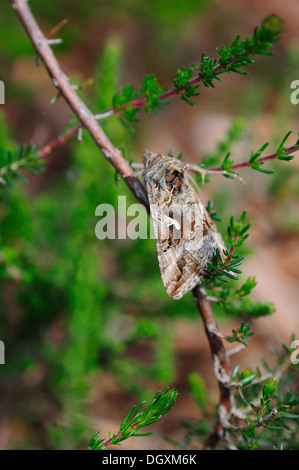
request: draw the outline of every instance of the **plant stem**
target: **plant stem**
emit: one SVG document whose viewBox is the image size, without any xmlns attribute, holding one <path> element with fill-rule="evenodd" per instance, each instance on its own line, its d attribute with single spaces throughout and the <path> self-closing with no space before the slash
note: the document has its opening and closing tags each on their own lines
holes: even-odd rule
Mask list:
<svg viewBox="0 0 299 470">
<path fill-rule="evenodd" d="M 276 159 L 279 153 L 275 152 L 271 154 L 257 159 L 256 162 L 264 162 L 270 160 Z M 240 168 L 249 167 L 251 166 L 248 160 L 247 161 L 235 164 L 234 163 L 231 167 L 232 171 Z M 284 150 L 285 154 L 290 154 L 299 150 L 299 145 L 292 145 Z M 220 167 L 217 168 L 205 169 L 208 173 L 210 171 L 217 172 L 223 172 L 223 169 Z"/>
<path fill-rule="evenodd" d="M 161 93 L 158 97 L 158 101 L 166 100 L 174 96 L 181 96 L 187 88 L 197 85 L 205 79 L 204 71 L 193 77 L 187 81 L 186 85 L 179 88 L 173 87 Z M 76 134 L 78 127 L 76 126 L 60 138 L 56 139 L 46 146 L 47 150 L 47 154 L 56 147 L 63 144 L 74 135 Z M 224 63 L 219 63 L 213 67 L 213 70 L 215 77 L 224 71 L 240 59 L 240 56 L 233 56 L 231 59 Z M 146 104 L 146 97 L 138 98 L 119 106 L 119 109 L 123 109 L 126 110 L 129 106 L 133 108 L 143 108 Z M 110 116 L 114 114 L 118 114 L 118 109 L 110 108 L 95 115 L 95 119 L 99 120 Z M 256 47 L 252 47 L 251 49 L 245 50 L 240 55 L 246 55 L 254 54 Z M 244 166 L 248 166 L 246 163 L 237 165 L 236 168 Z M 223 170 L 221 169 L 215 169 L 216 172 Z M 276 158 L 271 156 L 268 158 Z M 205 171 L 211 171 L 210 169 Z"/>
<path fill-rule="evenodd" d="M 207 336 L 214 364 L 214 372 L 217 368 L 216 378 L 217 376 L 220 396 L 219 401 L 219 407 L 221 410 L 221 415 L 220 414 L 211 431 L 205 443 L 205 447 L 211 449 L 215 448 L 220 440 L 223 427 L 221 416 L 225 415 L 227 421 L 230 414 L 230 412 L 233 406 L 233 399 L 232 390 L 229 384 L 231 375 L 230 367 L 225 348 L 222 339 L 217 335 L 218 327 L 216 320 L 205 290 L 199 285 L 193 289 L 193 294 L 199 311 L 204 324 L 205 331 Z"/>
<path fill-rule="evenodd" d="M 45 157 L 51 153 L 56 148 L 65 144 L 74 136 L 78 133 L 81 126 L 82 125 L 78 124 L 66 132 L 66 133 L 59 136 L 48 144 L 44 146 L 39 149 L 39 153 L 41 157 Z"/>
<path fill-rule="evenodd" d="M 12 0 L 12 6 L 16 11 L 37 53 L 42 60 L 54 84 L 62 96 L 78 118 L 83 126 L 87 129 L 100 150 L 121 175 L 136 198 L 149 210 L 147 194 L 142 184 L 136 177 L 132 176 L 133 171 L 129 164 L 122 156 L 119 150 L 115 148 L 101 128 L 94 116 L 72 88 L 67 78 L 61 69 L 47 41 L 36 22 L 26 0 Z M 227 417 L 232 406 L 232 392 L 229 385 L 230 370 L 222 340 L 214 333 L 218 328 L 210 303 L 203 289 L 199 285 L 193 289 L 194 298 L 204 324 L 213 359 L 220 392 L 220 407 Z M 49 154 L 55 147 L 65 143 L 68 139 L 76 134 L 81 125 L 77 125 L 65 134 L 59 137 L 40 150 L 42 156 Z M 207 442 L 207 448 L 215 447 L 219 440 L 222 427 L 222 422 L 219 417 Z M 174 94 L 173 88 L 168 93 Z M 195 78 L 200 82 L 200 77 Z"/>
</svg>

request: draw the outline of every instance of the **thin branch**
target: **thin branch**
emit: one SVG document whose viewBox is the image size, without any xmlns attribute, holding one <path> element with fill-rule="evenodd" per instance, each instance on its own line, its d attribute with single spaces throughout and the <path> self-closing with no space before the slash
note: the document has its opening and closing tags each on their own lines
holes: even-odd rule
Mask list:
<svg viewBox="0 0 299 470">
<path fill-rule="evenodd" d="M 68 79 L 62 71 L 46 39 L 39 28 L 25 0 L 12 0 L 12 5 L 15 9 L 38 55 L 42 59 L 54 85 L 78 118 L 82 124 L 76 126 L 40 150 L 41 155 L 45 156 L 58 146 L 65 143 L 68 139 L 76 134 L 81 125 L 87 129 L 101 151 L 123 178 L 136 198 L 149 209 L 147 195 L 143 186 L 139 180 L 132 175 L 133 171 L 129 164 L 122 156 L 118 149 L 116 149 L 105 134 L 92 113 L 78 96 L 69 83 Z M 204 324 L 212 355 L 215 368 L 217 367 L 217 373 L 220 396 L 220 408 L 228 420 L 233 406 L 233 398 L 232 391 L 229 386 L 230 380 L 230 369 L 222 339 L 214 333 L 219 330 L 209 301 L 204 290 L 199 285 L 193 289 L 193 295 Z M 219 417 L 206 443 L 207 448 L 214 448 L 219 441 L 223 426 Z M 169 90 L 167 96 L 174 93 L 174 90 Z M 135 107 L 142 103 L 135 102 Z M 200 77 L 196 77 L 196 81 L 200 81 Z"/>
<path fill-rule="evenodd" d="M 278 152 L 275 152 L 271 154 L 263 157 L 258 158 L 256 161 L 258 163 L 264 162 L 270 160 L 277 159 L 278 155 Z M 234 164 L 231 167 L 232 170 L 241 169 L 239 168 L 249 167 L 251 166 L 248 160 L 240 163 Z M 299 145 L 292 145 L 284 150 L 285 154 L 289 155 L 290 154 L 299 150 Z M 213 173 L 217 172 L 225 174 L 225 173 L 221 167 L 217 167 L 219 168 L 209 169 L 205 169 L 205 171 L 209 173 Z"/>
<path fill-rule="evenodd" d="M 231 357 L 232 355 L 236 354 L 245 349 L 246 349 L 246 346 L 243 344 L 239 344 L 233 348 L 232 349 L 227 351 L 227 357 Z"/>
<path fill-rule="evenodd" d="M 193 77 L 188 81 L 186 85 L 179 88 L 173 87 L 163 92 L 158 96 L 158 100 L 163 101 L 173 97 L 182 95 L 188 87 L 196 85 L 203 81 L 204 77 L 205 76 L 199 75 Z M 133 100 L 128 104 L 122 105 L 118 107 L 122 109 L 127 109 L 129 105 L 131 108 L 143 108 L 147 102 L 146 97 L 140 98 Z M 213 67 L 213 71 L 216 75 L 223 71 L 227 68 L 232 65 L 240 59 L 234 55 L 227 63 L 223 64 L 218 64 Z M 246 51 L 244 51 L 245 56 Z"/>
<path fill-rule="evenodd" d="M 59 136 L 46 145 L 42 147 L 39 149 L 39 153 L 41 157 L 45 157 L 51 153 L 54 149 L 67 143 L 72 137 L 76 135 L 81 127 L 81 125 L 79 124 L 69 130 L 65 133 Z"/>
<path fill-rule="evenodd" d="M 219 407 L 222 411 L 222 415 L 225 415 L 227 420 L 228 420 L 234 405 L 233 393 L 230 384 L 231 371 L 226 351 L 222 340 L 216 332 L 218 332 L 218 326 L 212 309 L 206 293 L 202 287 L 198 285 L 193 290 L 193 294 L 199 311 L 203 321 L 211 352 L 214 364 L 214 372 L 217 379 L 220 394 Z M 205 448 L 215 448 L 220 440 L 223 427 L 221 415 L 219 416 L 211 431 L 205 444 Z"/>
<path fill-rule="evenodd" d="M 50 154 L 54 150 L 58 147 L 66 144 L 71 138 L 77 134 L 80 125 L 76 125 L 65 133 L 54 139 L 46 145 L 40 148 L 39 153 L 44 157 Z M 236 173 L 230 173 L 220 167 L 216 168 L 202 168 L 197 165 L 191 165 L 190 163 L 188 172 L 193 173 L 201 173 L 204 181 L 204 176 L 208 174 L 215 174 L 233 177 L 239 179 L 242 183 L 244 180 Z M 278 152 L 275 152 L 266 156 L 258 158 L 256 161 L 258 163 L 264 162 L 270 160 L 275 160 L 278 156 Z M 244 162 L 233 164 L 231 167 L 232 170 L 236 170 L 242 168 L 251 167 L 249 161 L 244 161 Z M 105 112 L 97 114 L 94 117 L 98 120 L 104 119 L 114 114 L 112 109 Z M 293 145 L 285 149 L 285 154 L 289 155 L 290 154 L 299 150 L 299 145 Z"/>
<path fill-rule="evenodd" d="M 189 89 L 196 86 L 201 82 L 206 81 L 205 72 L 199 69 L 198 67 L 199 73 L 188 80 L 185 85 L 178 87 L 175 86 L 157 95 L 157 101 L 161 102 L 176 96 L 180 96 Z M 229 60 L 220 62 L 220 61 L 210 70 L 215 79 L 220 74 L 231 68 L 234 64 L 239 62 L 241 58 L 261 52 L 256 50 L 258 49 L 256 45 L 255 45 L 250 48 L 244 48 L 244 50 L 236 55 L 232 56 Z M 120 104 L 117 109 L 112 107 L 96 114 L 94 117 L 98 120 L 104 119 L 114 114 L 118 115 L 120 110 L 126 110 L 129 108 L 139 109 L 147 106 L 147 98 L 145 97 L 130 100 L 128 103 Z M 65 143 L 67 139 L 75 135 L 76 131 L 69 130 L 69 133 L 65 134 L 64 139 L 60 142 Z M 224 175 L 226 173 L 221 169 L 212 169 L 206 170 L 202 169 L 202 173 L 213 172 L 219 173 L 221 170 Z M 58 138 L 46 147 L 54 149 L 54 147 L 59 145 L 60 140 Z M 63 20 L 50 34 L 50 38 L 64 23 L 68 20 Z"/>
</svg>

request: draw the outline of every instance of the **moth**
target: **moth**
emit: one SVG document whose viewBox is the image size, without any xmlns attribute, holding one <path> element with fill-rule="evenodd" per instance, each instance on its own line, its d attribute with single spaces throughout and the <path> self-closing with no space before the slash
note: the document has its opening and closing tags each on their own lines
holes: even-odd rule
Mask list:
<svg viewBox="0 0 299 470">
<path fill-rule="evenodd" d="M 225 249 L 224 243 L 209 215 L 192 185 L 188 172 L 190 165 L 174 158 L 157 153 L 145 151 L 143 155 L 144 166 L 143 177 L 150 204 L 150 210 L 156 240 L 158 260 L 163 283 L 169 296 L 176 301 L 199 284 L 208 267 L 208 263 L 212 262 L 217 248 L 222 256 Z"/>
</svg>

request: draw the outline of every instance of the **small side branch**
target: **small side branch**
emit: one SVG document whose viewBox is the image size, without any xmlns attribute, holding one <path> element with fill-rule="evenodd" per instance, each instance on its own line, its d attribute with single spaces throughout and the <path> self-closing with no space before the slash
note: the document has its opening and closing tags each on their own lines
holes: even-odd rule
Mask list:
<svg viewBox="0 0 299 470">
<path fill-rule="evenodd" d="M 278 158 L 278 151 L 263 157 L 258 158 L 256 161 L 257 163 L 261 163 L 265 162 L 269 160 L 274 160 Z M 245 161 L 238 163 L 234 164 L 231 166 L 231 170 L 237 170 L 241 168 L 251 167 L 251 165 L 249 161 Z M 284 150 L 285 154 L 289 155 L 299 150 L 299 145 L 297 144 L 296 144 L 289 147 Z M 203 169 L 208 173 L 212 173 L 227 174 L 227 172 L 224 172 L 222 168 L 218 167 L 219 168 L 209 169 Z"/>
<path fill-rule="evenodd" d="M 203 321 L 211 352 L 214 364 L 214 373 L 217 379 L 220 396 L 219 403 L 219 409 L 221 412 L 205 444 L 206 448 L 212 449 L 216 447 L 221 437 L 221 433 L 223 429 L 223 420 L 228 421 L 231 415 L 231 411 L 234 407 L 234 401 L 232 389 L 230 385 L 230 377 L 231 375 L 229 362 L 223 342 L 222 338 L 217 334 L 218 330 L 218 326 L 212 309 L 205 290 L 199 285 L 193 289 L 194 298 Z"/>
</svg>

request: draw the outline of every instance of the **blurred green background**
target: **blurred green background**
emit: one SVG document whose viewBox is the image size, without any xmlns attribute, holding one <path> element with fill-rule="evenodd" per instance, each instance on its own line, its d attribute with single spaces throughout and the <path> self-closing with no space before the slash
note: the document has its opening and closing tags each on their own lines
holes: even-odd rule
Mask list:
<svg viewBox="0 0 299 470">
<path fill-rule="evenodd" d="M 195 370 L 206 380 L 211 396 L 217 396 L 208 348 L 191 293 L 176 303 L 166 295 L 160 276 L 154 240 L 97 240 L 94 231 L 96 223 L 95 208 L 102 203 L 117 205 L 117 195 L 127 195 L 128 202 L 135 202 L 123 181 L 116 182 L 115 173 L 85 131 L 82 144 L 75 140 L 49 155 L 44 173 L 37 176 L 27 175 L 28 185 L 17 181 L 14 188 L 0 187 L 0 304 L 1 308 L 0 339 L 5 342 L 6 364 L 1 367 L 0 448 L 68 449 L 85 448 L 93 431 L 100 428 L 102 437 L 116 429 L 132 404 L 151 397 L 154 391 L 173 385 L 180 391 L 180 399 L 170 415 L 156 425 L 154 436 L 125 443 L 126 448 L 168 448 L 162 436 L 176 438 L 182 435 L 181 419 L 199 417 L 199 412 L 191 399 L 188 387 L 188 375 Z M 112 96 L 128 82 L 139 88 L 145 74 L 155 74 L 162 85 L 171 86 L 177 68 L 199 62 L 202 52 L 215 56 L 215 48 L 230 44 L 239 32 L 243 38 L 273 11 L 285 19 L 285 32 L 272 57 L 259 57 L 249 69 L 249 76 L 228 74 L 215 90 L 202 89 L 195 108 L 177 99 L 157 115 L 143 113 L 131 133 L 114 116 L 102 124 L 116 147 L 123 148 L 130 159 L 139 163 L 144 149 L 177 155 L 181 150 L 186 161 L 199 162 L 214 151 L 233 124 L 244 130 L 232 150 L 235 160 L 244 161 L 267 140 L 271 142 L 270 153 L 289 130 L 295 131 L 289 145 L 295 142 L 298 125 L 298 107 L 290 103 L 290 83 L 298 78 L 299 42 L 297 31 L 298 5 L 296 1 L 280 2 L 273 0 L 262 2 L 199 0 L 141 2 L 137 0 L 87 1 L 31 0 L 29 5 L 46 35 L 65 17 L 70 21 L 58 33 L 64 44 L 53 46 L 62 68 L 74 84 L 81 84 L 91 76 L 95 82 L 80 93 L 95 113 L 110 108 Z M 245 183 L 213 177 L 211 184 L 201 188 L 203 200 L 213 199 L 222 221 L 218 226 L 224 231 L 232 214 L 240 215 L 245 208 L 254 224 L 246 253 L 252 254 L 244 267 L 244 276 L 256 276 L 259 283 L 254 292 L 257 300 L 274 302 L 277 310 L 273 317 L 260 319 L 254 325 L 256 336 L 252 347 L 240 358 L 247 365 L 255 365 L 271 344 L 287 340 L 298 325 L 298 271 L 299 189 L 298 164 L 296 159 L 289 164 L 270 164 L 277 171 L 273 177 L 250 171 L 242 173 Z M 13 149 L 19 143 L 32 142 L 40 146 L 55 138 L 68 126 L 76 123 L 62 99 L 51 105 L 55 90 L 42 65 L 36 68 L 32 46 L 14 12 L 7 1 L 1 8 L 0 75 L 6 86 L 6 103 L 0 107 L 0 147 Z M 226 332 L 241 321 L 216 308 L 217 317 Z"/>
</svg>

